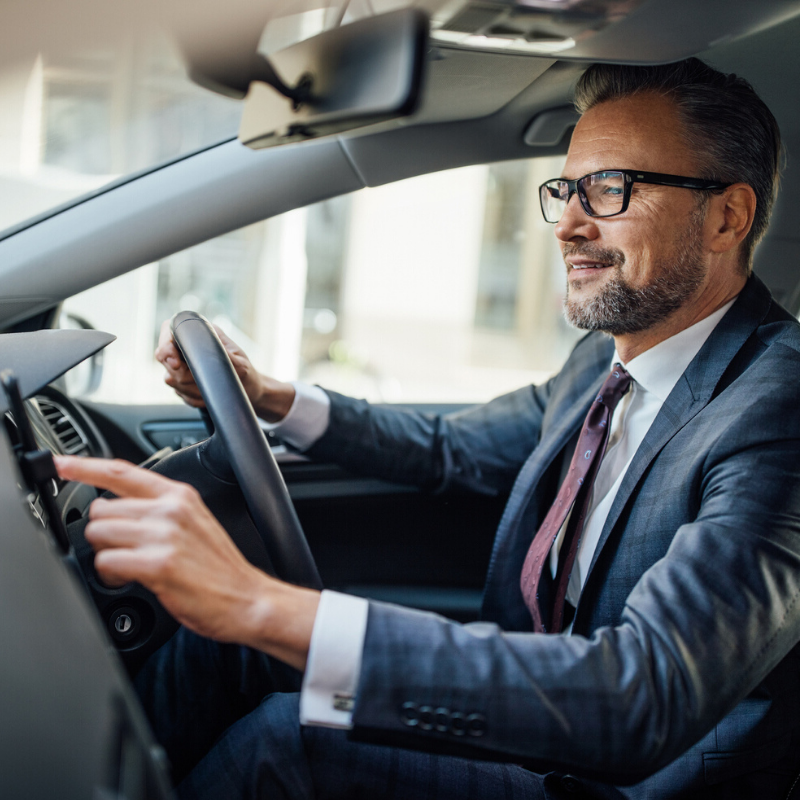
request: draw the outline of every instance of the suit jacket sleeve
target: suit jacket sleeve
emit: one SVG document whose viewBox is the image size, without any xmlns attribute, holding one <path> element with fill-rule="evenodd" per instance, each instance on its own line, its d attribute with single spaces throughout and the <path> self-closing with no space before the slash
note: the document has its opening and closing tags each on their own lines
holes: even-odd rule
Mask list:
<svg viewBox="0 0 800 800">
<path fill-rule="evenodd" d="M 460 626 L 433 615 L 371 603 L 354 720 L 356 737 L 454 753 L 523 762 L 537 769 L 563 769 L 614 783 L 634 783 L 665 766 L 703 736 L 763 680 L 800 640 L 800 397 L 777 370 L 755 369 L 748 384 L 727 394 L 714 441 L 696 442 L 690 457 L 697 459 L 696 484 L 686 489 L 700 496 L 699 513 L 673 533 L 670 549 L 639 578 L 616 623 L 595 629 L 589 636 L 555 636 L 505 632 L 490 624 Z M 475 730 L 464 734 L 447 723 L 454 714 L 473 719 Z M 796 376 L 799 363 L 796 351 L 782 366 Z M 414 708 L 417 721 L 408 722 L 408 708 Z"/>
<path fill-rule="evenodd" d="M 500 397 L 484 405 L 449 415 L 430 415 L 378 406 L 328 391 L 331 400 L 330 421 L 327 431 L 306 453 L 315 460 L 334 462 L 357 474 L 365 474 L 438 491 L 459 488 L 493 495 L 508 492 L 521 466 L 539 440 L 543 417 L 553 380 L 538 387 L 529 386 Z"/>
</svg>

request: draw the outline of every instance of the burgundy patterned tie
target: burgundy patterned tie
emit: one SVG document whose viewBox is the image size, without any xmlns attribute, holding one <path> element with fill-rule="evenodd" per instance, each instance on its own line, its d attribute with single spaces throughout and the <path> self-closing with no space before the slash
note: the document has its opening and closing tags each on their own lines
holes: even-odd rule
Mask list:
<svg viewBox="0 0 800 800">
<path fill-rule="evenodd" d="M 630 386 L 631 377 L 620 364 L 615 364 L 588 412 L 567 474 L 555 500 L 531 544 L 523 566 L 520 584 L 525 602 L 533 618 L 535 631 L 557 633 L 562 630 L 565 599 L 570 576 L 579 545 L 585 519 L 589 505 L 592 487 L 605 451 L 608 438 L 611 418 L 615 408 Z M 555 597 L 551 624 L 547 625 L 543 619 L 539 603 L 539 583 L 551 549 L 569 513 L 573 509 L 561 547 L 562 556 L 556 577 Z"/>
</svg>

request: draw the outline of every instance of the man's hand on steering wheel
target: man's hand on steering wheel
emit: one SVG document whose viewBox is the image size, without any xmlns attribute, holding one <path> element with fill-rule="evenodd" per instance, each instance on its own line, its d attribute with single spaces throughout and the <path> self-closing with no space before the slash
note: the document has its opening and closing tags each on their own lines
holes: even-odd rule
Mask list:
<svg viewBox="0 0 800 800">
<path fill-rule="evenodd" d="M 135 580 L 153 591 L 166 610 L 179 622 L 203 636 L 219 641 L 243 644 L 263 651 L 297 668 L 304 669 L 320 593 L 282 582 L 254 567 L 244 557 L 192 487 L 119 460 L 55 456 L 60 477 L 114 492 L 116 499 L 97 499 L 91 504 L 85 537 L 95 550 L 95 570 L 107 585 L 121 585 Z"/>
<path fill-rule="evenodd" d="M 213 326 L 229 356 L 234 368 L 257 415 L 268 422 L 277 422 L 284 418 L 291 407 L 295 394 L 294 388 L 291 384 L 275 380 L 258 372 L 244 351 L 217 326 Z M 175 390 L 184 402 L 193 407 L 203 408 L 205 405 L 193 376 L 173 340 L 169 320 L 162 324 L 155 357 L 168 371 L 164 382 Z"/>
</svg>

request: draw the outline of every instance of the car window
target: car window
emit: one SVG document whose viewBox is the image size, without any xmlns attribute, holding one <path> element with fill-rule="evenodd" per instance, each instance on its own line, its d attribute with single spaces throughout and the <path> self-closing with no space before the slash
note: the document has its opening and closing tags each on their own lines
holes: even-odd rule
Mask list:
<svg viewBox="0 0 800 800">
<path fill-rule="evenodd" d="M 202 89 L 189 80 L 175 47 L 162 32 L 153 31 L 117 45 L 76 52 L 41 52 L 23 61 L 6 64 L 0 70 L 0 231 L 92 191 L 116 179 L 236 135 L 242 104 Z"/>
<path fill-rule="evenodd" d="M 73 297 L 64 304 L 64 313 L 117 334 L 120 340 L 107 349 L 102 379 L 91 396 L 109 402 L 162 402 L 175 397 L 162 383 L 162 370 L 152 357 L 160 322 L 182 309 L 202 312 L 241 344 L 261 370 L 282 379 L 298 378 L 378 402 L 478 402 L 532 382 L 539 383 L 557 370 L 580 334 L 566 325 L 560 312 L 565 288 L 564 266 L 551 227 L 540 218 L 537 186 L 560 171 L 564 160 L 551 158 L 468 167 L 414 178 L 382 187 L 367 189 L 286 214 L 209 241 Z"/>
</svg>

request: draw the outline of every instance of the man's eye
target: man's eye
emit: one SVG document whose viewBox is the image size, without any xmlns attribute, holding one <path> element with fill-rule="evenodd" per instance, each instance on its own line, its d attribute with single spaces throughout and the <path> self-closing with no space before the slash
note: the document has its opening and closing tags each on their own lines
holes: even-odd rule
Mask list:
<svg viewBox="0 0 800 800">
<path fill-rule="evenodd" d="M 623 188 L 616 186 L 607 186 L 603 188 L 603 194 L 609 196 L 617 197 L 623 195 Z"/>
</svg>

